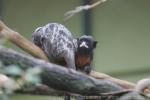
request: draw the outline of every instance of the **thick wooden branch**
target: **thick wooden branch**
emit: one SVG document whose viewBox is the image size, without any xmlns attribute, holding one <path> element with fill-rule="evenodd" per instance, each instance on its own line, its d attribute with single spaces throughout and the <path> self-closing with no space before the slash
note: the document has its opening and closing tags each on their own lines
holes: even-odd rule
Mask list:
<svg viewBox="0 0 150 100">
<path fill-rule="evenodd" d="M 8 39 L 8 40 L 21 48 L 28 53 L 33 55 L 35 57 L 43 59 L 48 61 L 48 59 L 40 48 L 35 45 L 31 42 L 26 39 L 17 32 L 12 30 L 13 29 L 8 28 L 0 19 L 0 38 L 4 38 Z"/>
<path fill-rule="evenodd" d="M 63 96 L 64 94 L 64 92 L 63 91 L 59 91 L 49 87 L 46 85 L 41 84 L 33 85 L 29 87 L 29 86 L 25 88 L 23 88 L 22 89 L 23 84 L 25 84 L 27 83 L 25 82 L 22 84 L 19 84 L 18 81 L 16 81 L 4 74 L 0 74 L 0 89 L 1 87 L 0 91 L 0 95 L 2 95 L 4 91 L 3 92 L 2 88 L 5 89 L 10 89 L 10 91 L 14 91 L 15 93 L 30 94 L 39 95 L 43 95 L 58 96 Z M 8 86 L 5 84 L 10 83 Z M 74 96 L 76 95 L 72 94 L 70 95 Z"/>
<path fill-rule="evenodd" d="M 14 91 L 15 93 L 26 94 L 40 95 L 56 96 L 64 96 L 64 91 L 62 91 L 56 90 L 52 88 L 47 86 L 48 85 L 41 85 L 43 84 L 37 86 L 33 86 L 29 89 L 16 89 L 18 90 Z M 77 96 L 74 94 L 69 94 L 72 96 Z"/>
<path fill-rule="evenodd" d="M 9 28 L 1 21 L 0 22 L 0 37 L 2 38 L 6 38 L 11 42 L 15 44 L 28 53 L 35 57 L 46 60 L 46 61 L 48 60 L 46 56 L 44 55 L 43 51 L 31 42 L 26 39 L 17 32 L 16 32 Z M 132 89 L 135 87 L 135 83 L 134 85 L 133 83 L 121 80 L 111 77 L 110 76 L 103 73 L 98 72 L 94 71 L 93 70 L 90 74 L 90 76 L 91 76 L 98 79 L 105 79 L 113 82 L 121 86 L 126 89 Z"/>
<path fill-rule="evenodd" d="M 105 80 L 99 80 L 92 77 L 86 75 L 82 73 L 77 72 L 73 70 L 71 72 L 66 68 L 62 66 L 57 65 L 38 59 L 24 55 L 20 53 L 14 51 L 10 49 L 5 49 L 7 48 L 0 47 L 0 61 L 5 65 L 14 64 L 24 69 L 32 67 L 38 67 L 42 69 L 41 77 L 43 84 L 58 90 L 67 91 L 73 93 L 75 93 L 85 95 L 101 95 L 101 93 L 113 92 L 114 91 L 120 91 L 124 89 L 121 87 L 109 81 Z"/>
<path fill-rule="evenodd" d="M 126 81 L 115 78 L 112 77 L 106 74 L 94 71 L 93 70 L 90 74 L 90 76 L 91 76 L 97 79 L 103 79 L 108 80 L 117 84 L 126 89 L 134 89 L 136 85 L 133 83 Z"/>
</svg>

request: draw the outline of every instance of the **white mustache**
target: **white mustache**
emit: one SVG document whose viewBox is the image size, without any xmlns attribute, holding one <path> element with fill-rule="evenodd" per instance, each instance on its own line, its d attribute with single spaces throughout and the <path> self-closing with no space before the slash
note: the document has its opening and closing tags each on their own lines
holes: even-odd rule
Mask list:
<svg viewBox="0 0 150 100">
<path fill-rule="evenodd" d="M 81 47 L 89 48 L 86 42 L 84 41 L 78 46 Z"/>
</svg>

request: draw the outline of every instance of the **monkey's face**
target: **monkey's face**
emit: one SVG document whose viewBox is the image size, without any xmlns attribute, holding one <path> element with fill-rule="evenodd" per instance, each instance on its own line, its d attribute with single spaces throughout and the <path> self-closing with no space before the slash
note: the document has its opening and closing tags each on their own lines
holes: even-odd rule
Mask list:
<svg viewBox="0 0 150 100">
<path fill-rule="evenodd" d="M 83 37 L 82 35 L 79 39 L 78 37 L 78 50 L 77 48 L 78 53 L 83 54 L 88 54 L 92 53 L 94 48 L 96 48 L 97 41 L 94 40 L 92 36 L 83 35 Z"/>
</svg>

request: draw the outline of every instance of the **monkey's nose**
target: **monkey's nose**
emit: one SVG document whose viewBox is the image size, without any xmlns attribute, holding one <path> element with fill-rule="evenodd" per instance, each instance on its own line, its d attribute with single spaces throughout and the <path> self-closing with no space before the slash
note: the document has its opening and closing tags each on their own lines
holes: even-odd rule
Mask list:
<svg viewBox="0 0 150 100">
<path fill-rule="evenodd" d="M 84 41 L 78 46 L 81 47 L 89 48 L 86 42 Z"/>
</svg>

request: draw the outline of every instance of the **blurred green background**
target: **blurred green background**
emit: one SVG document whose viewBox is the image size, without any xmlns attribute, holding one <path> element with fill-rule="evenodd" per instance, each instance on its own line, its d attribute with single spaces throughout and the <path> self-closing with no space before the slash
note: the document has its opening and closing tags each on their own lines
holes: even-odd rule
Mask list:
<svg viewBox="0 0 150 100">
<path fill-rule="evenodd" d="M 93 65 L 94 69 L 100 72 L 106 73 L 114 77 L 129 81 L 136 82 L 143 78 L 149 77 L 150 73 L 150 0 L 108 0 L 108 1 L 96 7 L 91 10 L 91 27 L 92 31 L 91 33 L 98 42 L 97 48 L 96 48 L 95 52 Z M 72 32 L 75 37 L 79 36 L 84 33 L 83 18 L 83 12 L 77 14 L 68 21 L 63 21 L 64 16 L 63 16 L 65 12 L 73 9 L 77 6 L 81 5 L 82 0 L 0 0 L 0 13 L 1 17 L 6 24 L 13 29 L 17 31 L 30 40 L 31 40 L 31 33 L 38 27 L 46 24 L 50 22 L 55 22 L 60 23 L 64 25 Z M 17 47 L 9 43 L 5 44 L 14 48 L 15 49 L 19 50 Z M 41 100 L 49 100 L 45 98 Z M 19 100 L 25 100 L 20 98 Z M 17 96 L 18 98 L 21 96 Z"/>
</svg>

